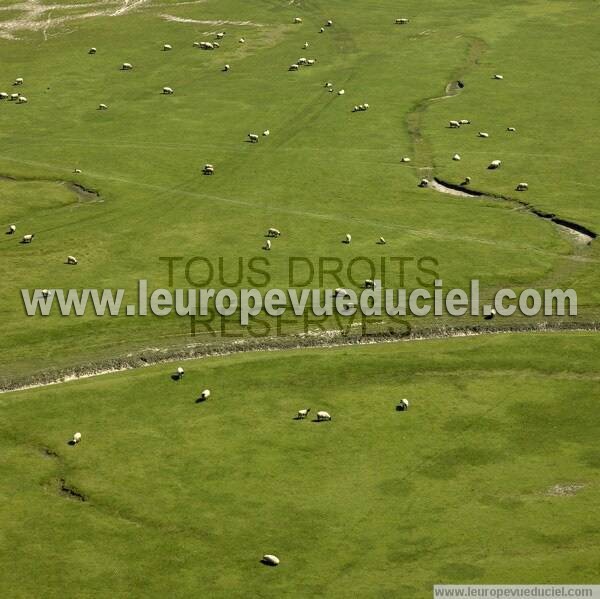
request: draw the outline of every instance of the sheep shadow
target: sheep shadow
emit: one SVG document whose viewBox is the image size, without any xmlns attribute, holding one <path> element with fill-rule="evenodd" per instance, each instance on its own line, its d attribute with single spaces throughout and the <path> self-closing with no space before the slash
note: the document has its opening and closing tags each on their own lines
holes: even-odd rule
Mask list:
<svg viewBox="0 0 600 599">
<path fill-rule="evenodd" d="M 195 401 L 196 404 L 198 404 L 206 402 L 207 398 L 205 397 L 199 396 Z"/>
<path fill-rule="evenodd" d="M 182 376 L 176 373 L 172 374 L 171 375 L 171 379 L 174 381 L 178 381 L 182 379 Z"/>
<path fill-rule="evenodd" d="M 350 243 L 350 241 L 346 240 L 342 240 L 341 243 L 347 245 L 351 244 Z"/>
<path fill-rule="evenodd" d="M 263 558 L 260 561 L 260 563 L 266 566 L 273 567 L 275 567 L 279 564 L 275 564 Z"/>
<path fill-rule="evenodd" d="M 311 422 L 316 423 L 332 422 L 331 421 L 331 419 L 321 419 L 315 418 L 311 420 Z"/>
<path fill-rule="evenodd" d="M 67 445 L 71 446 L 75 446 L 77 443 L 73 440 L 72 439 L 67 442 Z"/>
</svg>

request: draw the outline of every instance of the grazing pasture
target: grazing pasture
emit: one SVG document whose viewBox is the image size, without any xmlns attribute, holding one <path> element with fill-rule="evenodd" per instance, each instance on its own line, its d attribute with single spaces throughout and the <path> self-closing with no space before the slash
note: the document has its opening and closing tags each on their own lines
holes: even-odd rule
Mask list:
<svg viewBox="0 0 600 599">
<path fill-rule="evenodd" d="M 0 224 L 36 234 L 32 244 L 18 245 L 19 235 L 0 239 L 2 376 L 8 378 L 154 348 L 172 348 L 206 340 L 191 337 L 188 319 L 176 317 L 24 318 L 19 288 L 124 288 L 133 301 L 137 278 L 148 279 L 150 287 L 189 287 L 184 267 L 176 268 L 172 282 L 160 257 L 205 257 L 224 264 L 224 280 L 247 287 L 247 279 L 237 282 L 238 256 L 267 258 L 271 287 L 289 287 L 288 258 L 353 258 L 434 257 L 437 273 L 448 286 L 466 286 L 470 278 L 480 278 L 484 297 L 501 287 L 576 286 L 582 322 L 598 320 L 598 248 L 575 244 L 571 236 L 512 202 L 455 197 L 417 186 L 420 178 L 438 176 L 455 184 L 470 176 L 472 189 L 522 198 L 545 211 L 600 231 L 593 144 L 598 126 L 598 80 L 589 76 L 600 36 L 590 12 L 598 10 L 593 2 L 503 0 L 490 5 L 472 0 L 404 3 L 400 17 L 396 3 L 385 1 L 370 7 L 341 1 L 303 5 L 272 0 L 258 4 L 238 2 L 109 2 L 47 6 L 38 2 L 7 4 L 0 13 L 0 91 L 27 96 L 27 104 L 0 100 L 0 174 L 14 178 L 0 180 Z M 433 279 L 408 266 L 405 281 L 391 280 L 391 286 L 431 286 Z M 264 230 L 273 226 L 287 232 L 264 253 Z M 341 283 L 328 276 L 310 286 L 354 287 L 345 274 Z M 288 66 L 302 57 L 316 62 L 289 73 Z M 248 132 L 270 131 L 256 144 L 246 143 Z M 354 274 L 357 281 L 375 277 L 359 264 Z M 191 281 L 205 281 L 204 272 L 196 266 L 189 271 Z M 78 194 L 64 182 L 75 183 L 99 194 Z M 64 268 L 66 255 L 78 256 L 78 268 Z M 472 121 L 454 131 L 446 126 L 453 119 Z M 413 318 L 412 327 L 432 327 L 434 322 Z M 369 109 L 358 115 L 351 110 L 367 100 Z M 527 180 L 528 192 L 516 194 L 515 185 Z M 204 164 L 214 165 L 213 176 L 201 176 Z M 485 168 L 495 158 L 503 159 L 499 170 Z M 208 52 L 198 47 L 201 42 L 219 45 Z M 233 335 L 246 334 L 231 318 Z M 285 332 L 299 331 L 299 323 L 284 325 Z M 350 231 L 352 245 L 338 243 Z M 489 140 L 476 137 L 479 130 L 489 132 Z"/>
<path fill-rule="evenodd" d="M 597 334 L 523 334 L 385 344 L 367 347 L 255 354 L 186 362 L 185 377 L 173 381 L 171 364 L 0 396 L 0 446 L 3 456 L 0 481 L 1 564 L 0 595 L 28 597 L 59 597 L 72 587 L 82 596 L 191 597 L 201 594 L 212 597 L 400 596 L 430 598 L 433 583 L 594 583 L 597 579 L 597 553 L 600 531 L 590 518 L 600 499 Z M 260 564 L 263 554 L 275 554 L 282 562 L 273 570 Z M 200 404 L 195 401 L 203 388 L 211 387 L 211 399 Z M 332 422 L 315 422 L 318 409 L 330 412 Z M 409 398 L 410 410 L 395 411 L 401 398 Z M 296 419 L 297 410 L 312 407 L 306 418 Z M 69 446 L 76 430 L 82 440 Z"/>
</svg>

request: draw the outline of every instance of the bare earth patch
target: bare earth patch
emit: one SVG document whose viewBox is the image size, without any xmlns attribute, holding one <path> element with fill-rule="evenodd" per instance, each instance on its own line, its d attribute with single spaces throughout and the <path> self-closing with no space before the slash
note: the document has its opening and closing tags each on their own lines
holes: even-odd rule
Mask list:
<svg viewBox="0 0 600 599">
<path fill-rule="evenodd" d="M 584 484 L 576 483 L 570 483 L 568 484 L 557 484 L 549 488 L 545 493 L 546 495 L 551 496 L 573 496 L 578 492 L 586 486 Z"/>
<path fill-rule="evenodd" d="M 0 38 L 15 40 L 20 39 L 16 33 L 26 31 L 39 31 L 43 33 L 45 39 L 47 39 L 49 30 L 70 22 L 96 17 L 119 17 L 141 8 L 164 5 L 156 5 L 150 0 L 100 0 L 77 4 L 43 4 L 41 0 L 26 0 L 0 7 L 0 16 L 2 11 L 18 11 L 19 15 L 0 21 Z M 70 15 L 52 16 L 55 10 L 63 11 L 71 9 L 78 11 L 82 9 L 89 9 L 82 12 L 78 12 Z M 172 8 L 176 6 L 201 3 L 206 0 L 194 0 L 171 3 L 167 5 Z"/>
</svg>

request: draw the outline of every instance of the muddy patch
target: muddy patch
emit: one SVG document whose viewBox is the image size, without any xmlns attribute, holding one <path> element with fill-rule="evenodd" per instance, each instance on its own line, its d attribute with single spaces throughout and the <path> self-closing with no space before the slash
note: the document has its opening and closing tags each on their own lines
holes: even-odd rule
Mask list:
<svg viewBox="0 0 600 599">
<path fill-rule="evenodd" d="M 51 449 L 46 447 L 42 447 L 41 449 L 40 447 L 40 452 L 43 457 L 49 459 L 59 459 L 59 456 L 55 451 Z"/>
<path fill-rule="evenodd" d="M 71 192 L 75 194 L 79 203 L 93 203 L 104 202 L 104 200 L 96 189 L 87 188 L 80 184 L 69 181 L 58 179 L 29 178 L 21 177 L 12 177 L 14 176 L 0 174 L 0 181 L 4 180 L 19 183 L 32 183 L 36 182 L 58 184 L 66 186 Z"/>
<path fill-rule="evenodd" d="M 87 502 L 87 497 L 82 493 L 73 487 L 67 484 L 64 478 L 60 478 L 58 482 L 58 486 L 60 495 L 66 498 L 82 502 Z"/>
<path fill-rule="evenodd" d="M 552 222 L 558 229 L 569 234 L 574 243 L 588 245 L 597 237 L 597 233 L 577 223 L 565 219 L 558 216 L 553 213 L 547 213 L 537 208 L 530 203 L 515 198 L 468 189 L 464 186 L 447 182 L 442 180 L 437 177 L 433 177 L 429 184 L 430 188 L 441 193 L 461 197 L 495 200 L 500 200 L 517 205 L 529 213 L 544 220 Z"/>
</svg>

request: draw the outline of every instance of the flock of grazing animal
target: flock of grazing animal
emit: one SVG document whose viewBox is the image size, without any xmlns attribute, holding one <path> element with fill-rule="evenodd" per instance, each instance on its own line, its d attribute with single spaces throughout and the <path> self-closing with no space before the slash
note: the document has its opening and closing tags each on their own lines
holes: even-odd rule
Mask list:
<svg viewBox="0 0 600 599">
<path fill-rule="evenodd" d="M 5 92 L 0 92 L 0 100 L 4 100 L 13 101 L 19 104 L 24 104 L 28 102 L 27 98 L 19 92 L 9 94 Z M 21 77 L 17 77 L 13 83 L 13 87 L 23 86 L 25 80 Z"/>
<path fill-rule="evenodd" d="M 463 119 L 459 120 L 450 120 L 449 123 L 448 128 L 453 129 L 458 129 L 465 125 L 470 125 L 471 121 L 468 119 Z M 488 166 L 488 170 L 495 170 L 501 167 L 502 161 L 498 159 L 494 159 Z M 516 191 L 522 192 L 528 190 L 528 183 L 522 182 L 517 184 Z M 422 178 L 419 183 L 419 187 L 425 188 L 429 186 L 430 182 L 427 178 Z M 485 139 L 489 139 L 489 133 L 484 131 L 479 131 L 476 135 L 480 138 Z M 460 186 L 466 186 L 471 182 L 471 178 L 467 176 Z M 512 126 L 505 128 L 508 133 L 516 133 L 516 128 Z M 461 155 L 457 153 L 452 156 L 452 160 L 457 161 L 461 160 Z M 502 80 L 505 78 L 500 74 L 495 74 L 493 77 L 494 80 Z M 401 162 L 411 162 L 409 157 L 402 157 Z M 458 82 L 459 87 L 464 87 L 464 82 Z"/>
<path fill-rule="evenodd" d="M 214 50 L 220 47 L 219 41 L 223 39 L 226 33 L 223 31 L 216 33 L 216 40 L 211 42 L 194 42 L 193 46 L 205 50 Z M 266 239 L 263 249 L 270 252 L 272 246 L 272 239 L 280 237 L 281 233 L 276 229 L 272 228 L 267 231 Z M 290 70 L 297 70 L 302 66 L 313 66 L 317 59 L 309 59 L 302 57 L 290 66 Z M 14 100 L 20 103 L 27 103 L 27 98 L 18 93 L 9 94 L 2 92 L 0 98 Z M 458 129 L 462 126 L 471 124 L 471 120 L 465 119 L 449 121 L 449 128 Z M 202 174 L 210 176 L 215 174 L 214 164 L 206 163 L 202 169 Z M 353 106 L 352 112 L 363 112 L 369 109 L 368 102 Z M 24 234 L 21 244 L 30 244 L 35 237 L 35 233 Z M 258 133 L 248 133 L 248 141 L 253 144 L 258 143 L 260 138 Z M 68 265 L 78 265 L 78 259 L 70 254 L 64 263 Z M 500 168 L 502 161 L 496 159 L 489 164 L 488 169 L 492 170 Z M 174 88 L 165 85 L 162 89 L 162 95 L 174 95 Z M 134 69 L 131 62 L 123 62 L 120 70 L 127 71 Z M 528 191 L 528 183 L 522 182 L 516 186 L 516 191 Z M 399 18 L 394 21 L 399 25 L 409 24 L 409 18 Z M 25 82 L 21 76 L 14 80 L 13 86 L 22 86 Z M 428 179 L 424 178 L 419 181 L 419 187 L 428 187 L 430 183 Z M 353 238 L 349 232 L 341 242 L 345 244 L 350 244 Z M 325 27 L 333 27 L 333 20 L 328 20 L 320 30 L 320 34 L 325 31 Z M 6 234 L 13 235 L 16 231 L 16 224 L 11 224 Z M 162 47 L 163 52 L 171 51 L 174 47 L 166 42 Z M 334 93 L 333 82 L 326 82 L 325 87 L 329 92 Z M 98 105 L 98 110 L 108 110 L 108 104 L 102 103 Z M 477 135 L 482 138 L 488 138 L 489 134 L 481 130 Z M 88 54 L 93 55 L 97 54 L 97 48 L 93 47 L 88 50 Z M 295 17 L 292 23 L 299 24 L 303 22 L 301 17 Z M 410 157 L 405 156 L 400 159 L 403 164 L 411 161 Z M 385 238 L 380 237 L 376 244 L 381 245 L 386 244 Z M 457 153 L 451 158 L 455 161 L 461 161 L 461 156 Z M 461 185 L 468 185 L 472 179 L 467 176 Z M 262 137 L 268 137 L 271 131 L 267 129 L 262 132 Z M 492 77 L 497 80 L 503 80 L 503 75 L 496 74 Z M 338 89 L 338 95 L 345 95 L 345 89 Z M 227 63 L 222 71 L 229 71 L 231 66 Z M 507 132 L 516 132 L 515 127 L 508 127 Z M 81 174 L 81 169 L 75 168 L 74 173 Z M 245 43 L 245 38 L 240 38 L 238 43 Z M 310 42 L 306 41 L 303 47 L 308 48 Z M 458 82 L 459 87 L 464 87 L 464 82 Z M 368 289 L 370 284 L 367 279 L 365 285 Z M 44 290 L 45 296 L 49 295 L 48 291 Z"/>
<path fill-rule="evenodd" d="M 21 244 L 28 244 L 32 243 L 32 242 L 35 237 L 35 233 L 29 233 L 31 234 L 26 234 L 22 237 Z M 78 265 L 78 259 L 70 254 L 65 260 L 65 264 L 70 265 Z M 8 235 L 14 235 L 17 229 L 16 224 L 10 224 L 6 233 Z"/>
<path fill-rule="evenodd" d="M 216 33 L 216 41 L 193 42 L 193 46 L 204 50 L 214 50 L 220 47 L 219 40 L 223 40 L 226 31 Z M 302 66 L 313 66 L 317 60 L 301 57 L 295 63 L 291 65 L 290 70 L 297 70 Z M 0 99 L 6 99 L 15 100 L 20 103 L 27 103 L 27 98 L 18 93 L 12 94 L 0 93 Z M 215 168 L 213 164 L 207 163 L 202 167 L 202 173 L 209 176 L 215 174 Z M 369 109 L 368 102 L 353 106 L 352 112 L 363 112 Z M 248 133 L 248 139 L 249 143 L 258 143 L 260 136 L 256 133 Z M 28 244 L 33 241 L 35 233 L 23 235 L 21 243 Z M 130 71 L 134 68 L 131 62 L 123 62 L 120 68 L 123 71 Z M 169 86 L 163 86 L 162 95 L 174 95 L 174 89 Z M 73 256 L 68 256 L 65 263 L 69 265 L 78 265 L 78 260 Z M 326 27 L 333 27 L 333 22 L 330 18 L 318 32 L 323 33 Z M 24 81 L 22 77 L 18 77 L 12 85 L 17 86 L 23 85 Z M 166 42 L 161 49 L 166 52 L 172 50 L 173 46 Z M 406 18 L 396 19 L 395 23 L 403 25 L 410 21 Z M 267 239 L 263 248 L 268 251 L 272 246 L 271 239 Z M 96 55 L 98 50 L 95 46 L 88 49 L 88 55 Z M 327 82 L 325 86 L 329 92 L 334 93 L 333 83 Z M 12 224 L 6 234 L 14 234 L 16 230 L 16 225 Z M 97 110 L 108 110 L 108 104 L 100 103 Z M 296 17 L 292 22 L 300 25 L 303 21 L 301 17 Z M 351 240 L 351 235 L 347 233 L 344 243 L 349 244 Z M 262 137 L 268 137 L 271 131 L 267 129 L 262 133 Z M 345 93 L 345 89 L 339 89 L 336 93 L 342 97 Z M 229 71 L 231 68 L 229 64 L 225 64 L 222 71 Z M 310 45 L 307 40 L 303 46 L 306 50 Z M 75 168 L 74 173 L 81 174 L 81 169 Z M 381 237 L 378 244 L 385 244 L 385 240 Z M 238 43 L 245 43 L 245 38 L 240 38 Z M 279 233 L 275 235 L 268 234 L 267 237 L 278 237 Z M 404 157 L 403 162 L 411 160 Z"/>
</svg>

